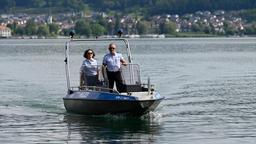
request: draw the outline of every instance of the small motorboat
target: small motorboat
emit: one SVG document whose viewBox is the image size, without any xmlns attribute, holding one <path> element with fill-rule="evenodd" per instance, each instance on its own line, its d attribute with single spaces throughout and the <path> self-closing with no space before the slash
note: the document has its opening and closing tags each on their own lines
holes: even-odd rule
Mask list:
<svg viewBox="0 0 256 144">
<path fill-rule="evenodd" d="M 139 65 L 132 63 L 132 59 L 131 52 L 128 40 L 121 38 L 101 39 L 85 39 L 84 40 L 78 39 L 72 39 L 66 43 L 65 48 L 65 65 L 67 84 L 67 93 L 65 97 L 63 97 L 64 105 L 67 111 L 68 112 L 86 115 L 94 115 L 117 114 L 121 114 L 139 116 L 143 115 L 151 111 L 154 111 L 155 109 L 164 98 L 154 89 L 154 85 L 151 85 L 149 77 L 146 83 L 141 83 L 140 72 Z M 123 81 L 124 88 L 121 92 L 114 89 L 108 89 L 108 82 L 107 78 L 102 78 L 101 85 L 97 86 L 71 86 L 70 73 L 70 58 L 69 54 L 70 48 L 70 44 L 78 42 L 84 42 L 82 43 L 91 42 L 96 43 L 102 41 L 112 42 L 115 41 L 123 42 L 126 48 L 128 63 L 126 66 L 121 66 L 121 73 Z M 100 73 L 104 73 L 107 71 L 102 69 Z M 103 74 L 101 75 L 107 75 Z"/>
</svg>

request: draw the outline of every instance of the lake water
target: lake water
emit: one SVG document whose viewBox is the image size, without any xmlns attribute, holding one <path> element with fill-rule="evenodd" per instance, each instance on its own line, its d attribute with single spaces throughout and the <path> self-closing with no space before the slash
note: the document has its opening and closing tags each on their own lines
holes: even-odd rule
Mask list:
<svg viewBox="0 0 256 144">
<path fill-rule="evenodd" d="M 154 112 L 140 118 L 107 115 L 103 116 L 81 116 L 67 113 L 64 108 L 62 98 L 66 93 L 66 84 L 64 66 L 64 48 L 65 40 L 10 40 L 4 39 L 0 40 L 0 143 L 139 143 L 188 144 L 192 143 L 203 144 L 239 144 L 243 143 L 250 144 L 256 143 L 256 42 L 256 38 L 174 38 L 172 39 L 152 39 L 130 40 L 134 62 L 140 64 L 142 79 L 145 80 L 150 76 L 158 91 L 166 98 Z M 86 47 L 78 45 L 79 49 L 70 54 L 76 59 L 74 71 L 78 71 L 82 58 L 82 52 Z M 103 54 L 107 51 L 106 47 L 95 44 L 96 57 L 101 61 Z"/>
</svg>

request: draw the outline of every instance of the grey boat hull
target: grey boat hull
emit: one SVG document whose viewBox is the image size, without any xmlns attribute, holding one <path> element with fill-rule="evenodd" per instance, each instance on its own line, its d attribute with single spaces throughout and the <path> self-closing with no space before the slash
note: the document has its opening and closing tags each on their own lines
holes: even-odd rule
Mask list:
<svg viewBox="0 0 256 144">
<path fill-rule="evenodd" d="M 150 111 L 154 111 L 155 109 L 159 104 L 161 100 L 155 100 L 135 101 L 123 101 L 103 100 L 95 100 L 75 99 L 67 99 L 63 98 L 64 102 L 64 105 L 67 111 L 69 112 L 87 115 L 95 115 L 114 114 L 123 114 L 140 116 Z"/>
<path fill-rule="evenodd" d="M 66 95 L 67 96 L 63 98 L 65 108 L 69 112 L 87 115 L 94 115 L 115 114 L 121 114 L 138 115 L 142 115 L 150 111 L 153 111 L 159 104 L 163 98 L 164 97 L 161 97 L 159 93 L 155 93 L 155 94 L 149 97 L 147 95 L 146 99 L 140 100 L 139 98 L 135 96 L 131 96 L 114 93 L 105 92 L 93 91 L 77 91 Z"/>
</svg>

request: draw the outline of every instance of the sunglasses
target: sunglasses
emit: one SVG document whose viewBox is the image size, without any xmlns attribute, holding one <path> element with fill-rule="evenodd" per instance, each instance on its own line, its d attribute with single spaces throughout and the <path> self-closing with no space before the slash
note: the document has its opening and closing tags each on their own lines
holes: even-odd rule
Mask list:
<svg viewBox="0 0 256 144">
<path fill-rule="evenodd" d="M 114 47 L 110 47 L 109 49 L 114 50 L 115 48 Z"/>
</svg>

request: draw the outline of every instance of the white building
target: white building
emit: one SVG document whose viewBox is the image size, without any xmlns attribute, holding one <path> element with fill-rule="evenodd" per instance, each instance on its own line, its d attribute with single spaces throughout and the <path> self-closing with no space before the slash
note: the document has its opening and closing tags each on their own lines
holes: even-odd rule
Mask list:
<svg viewBox="0 0 256 144">
<path fill-rule="evenodd" d="M 53 20 L 53 18 L 50 14 L 47 18 L 47 22 L 48 24 L 52 24 Z"/>
<path fill-rule="evenodd" d="M 11 29 L 7 27 L 3 26 L 0 26 L 0 37 L 2 38 L 6 38 L 11 37 Z"/>
</svg>

